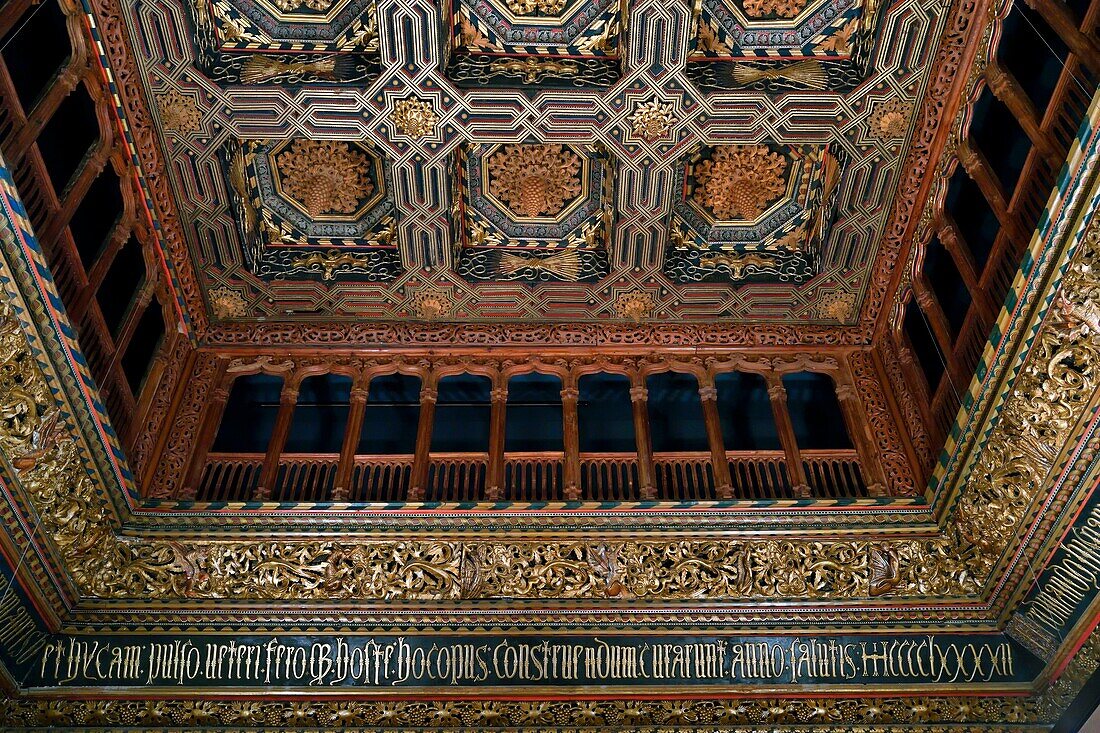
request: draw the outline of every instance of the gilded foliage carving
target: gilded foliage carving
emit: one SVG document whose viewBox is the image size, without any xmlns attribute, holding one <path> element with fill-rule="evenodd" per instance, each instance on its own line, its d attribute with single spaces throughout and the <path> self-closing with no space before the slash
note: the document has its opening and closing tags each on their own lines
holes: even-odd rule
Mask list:
<svg viewBox="0 0 1100 733">
<path fill-rule="evenodd" d="M 561 145 L 549 144 L 505 145 L 493 154 L 488 161 L 489 186 L 491 193 L 522 216 L 532 217 L 558 214 L 565 205 L 581 193 L 582 188 L 580 179 L 581 159 L 577 154 Z"/>
<path fill-rule="evenodd" d="M 364 199 L 373 192 L 374 186 L 366 172 L 370 164 L 366 156 L 345 142 L 326 140 L 299 140 L 294 141 L 288 149 L 277 156 L 277 166 L 284 189 L 288 195 L 300 202 L 311 216 L 353 213 Z"/>
<path fill-rule="evenodd" d="M 695 173 L 697 184 L 692 197 L 720 219 L 754 219 L 785 192 L 787 161 L 780 154 L 772 152 L 764 145 L 725 145 L 717 147 L 712 155 L 697 166 Z"/>
<path fill-rule="evenodd" d="M 776 725 L 814 725 L 814 730 L 854 733 L 884 733 L 886 724 L 906 724 L 908 733 L 1018 733 L 1035 729 L 1025 724 L 1045 719 L 1033 699 L 1017 697 L 904 697 L 868 698 L 740 698 L 693 700 L 530 700 L 402 700 L 388 701 L 366 700 L 264 700 L 67 700 L 13 699 L 0 702 L 0 714 L 10 721 L 26 725 L 102 724 L 159 726 L 186 723 L 216 726 L 320 727 L 331 729 L 364 726 L 398 730 L 423 729 L 440 730 L 490 727 L 571 733 L 584 730 L 652 730 L 652 726 L 670 726 L 664 730 L 728 731 L 733 724 L 746 731 L 774 731 Z M 942 727 L 937 721 L 957 721 L 969 725 Z"/>
<path fill-rule="evenodd" d="M 754 18 L 761 18 L 772 15 L 784 18 L 793 18 L 805 8 L 806 0 L 744 0 L 743 5 L 746 14 Z"/>
</svg>

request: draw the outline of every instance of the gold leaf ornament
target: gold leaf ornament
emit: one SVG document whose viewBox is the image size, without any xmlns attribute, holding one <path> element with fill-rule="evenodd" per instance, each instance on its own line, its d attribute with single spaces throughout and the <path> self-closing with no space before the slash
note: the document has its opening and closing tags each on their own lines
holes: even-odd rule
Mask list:
<svg viewBox="0 0 1100 733">
<path fill-rule="evenodd" d="M 281 177 L 284 191 L 302 204 L 311 216 L 353 213 L 362 201 L 373 192 L 374 186 L 366 172 L 370 163 L 366 155 L 353 148 L 345 141 L 295 140 L 290 148 L 277 156 L 277 167 Z"/>
<path fill-rule="evenodd" d="M 581 193 L 580 175 L 581 157 L 561 145 L 549 144 L 535 144 L 529 145 L 514 144 L 505 146 L 490 157 L 488 167 L 490 192 L 519 214 L 528 217 L 558 214 L 566 204 Z"/>
</svg>

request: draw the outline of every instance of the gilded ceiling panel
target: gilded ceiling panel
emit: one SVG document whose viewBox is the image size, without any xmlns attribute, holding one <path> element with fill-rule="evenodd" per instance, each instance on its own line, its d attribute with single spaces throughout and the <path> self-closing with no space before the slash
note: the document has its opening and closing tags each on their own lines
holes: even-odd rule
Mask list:
<svg viewBox="0 0 1100 733">
<path fill-rule="evenodd" d="M 695 69 L 750 62 L 698 50 L 701 20 L 720 17 L 719 9 L 654 2 L 454 2 L 443 8 L 421 0 L 320 1 L 283 7 L 270 0 L 223 0 L 187 5 L 187 26 L 176 27 L 150 8 L 173 0 L 128 8 L 127 21 L 148 52 L 139 62 L 156 110 L 195 270 L 205 296 L 230 291 L 240 307 L 217 313 L 216 321 L 401 320 L 420 317 L 416 294 L 428 291 L 449 301 L 428 311 L 463 321 L 612 321 L 627 318 L 618 304 L 625 292 L 644 295 L 650 313 L 672 322 L 738 322 L 853 323 L 873 275 L 912 124 L 912 110 L 928 85 L 930 59 L 945 19 L 932 1 L 905 0 L 883 10 L 843 1 L 806 3 L 792 17 L 784 7 L 760 11 L 750 24 L 811 28 L 844 41 L 813 62 L 854 64 L 850 75 L 820 86 L 793 84 L 789 48 L 764 83 L 740 88 L 731 74 L 704 84 Z M 374 207 L 314 212 L 279 185 L 275 153 L 313 139 L 339 142 L 371 161 L 365 168 L 384 196 Z M 707 166 L 729 172 L 741 152 L 763 148 L 782 159 L 781 195 L 741 206 L 757 180 L 721 187 L 722 175 L 702 175 Z M 582 162 L 568 193 L 534 193 L 545 160 L 513 154 L 527 145 L 570 152 Z M 252 152 L 243 179 L 234 177 L 236 149 Z M 817 307 L 824 297 L 849 304 L 841 310 Z M 741 3 L 726 10 L 747 17 L 756 11 Z M 491 170 L 510 180 L 492 191 Z M 750 34 L 742 29 L 738 48 L 748 49 Z"/>
</svg>

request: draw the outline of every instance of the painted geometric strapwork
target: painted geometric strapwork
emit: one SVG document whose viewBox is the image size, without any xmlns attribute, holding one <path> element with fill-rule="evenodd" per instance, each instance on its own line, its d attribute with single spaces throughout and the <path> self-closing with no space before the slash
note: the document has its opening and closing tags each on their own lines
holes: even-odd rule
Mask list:
<svg viewBox="0 0 1100 733">
<path fill-rule="evenodd" d="M 877 10 L 876 0 L 700 0 L 695 17 L 696 30 L 689 59 L 688 73 L 699 87 L 707 90 L 746 89 L 774 92 L 798 89 L 848 91 L 865 78 L 871 54 Z"/>
<path fill-rule="evenodd" d="M 376 78 L 381 71 L 376 0 L 197 0 L 186 4 L 195 26 L 194 38 L 197 48 L 196 66 L 209 78 L 221 84 L 278 84 L 282 85 L 360 83 Z"/>
<path fill-rule="evenodd" d="M 188 306 L 202 317 L 233 290 L 233 307 L 222 307 L 208 337 L 218 343 L 254 338 L 256 320 L 294 326 L 279 332 L 294 342 L 308 329 L 364 322 L 402 323 L 414 312 L 409 295 L 429 287 L 454 296 L 445 320 L 499 324 L 540 322 L 597 324 L 622 319 L 614 305 L 620 294 L 637 290 L 653 295 L 655 317 L 673 324 L 793 323 L 805 330 L 835 326 L 837 319 L 817 306 L 821 292 L 851 295 L 845 324 L 862 323 L 861 307 L 885 287 L 876 262 L 893 252 L 882 249 L 905 160 L 926 114 L 920 102 L 929 87 L 936 44 L 948 18 L 928 9 L 932 0 L 901 0 L 883 9 L 868 78 L 852 91 L 773 95 L 727 92 L 700 94 L 685 70 L 695 26 L 690 4 L 635 0 L 621 18 L 630 22 L 617 51 L 623 78 L 606 88 L 548 86 L 545 62 L 585 64 L 597 56 L 486 56 L 490 60 L 521 63 L 506 86 L 463 87 L 448 77 L 450 31 L 448 6 L 423 0 L 376 0 L 382 70 L 378 79 L 344 83 L 210 83 L 191 34 L 169 22 L 179 10 L 171 0 L 148 0 L 140 10 L 127 4 L 121 16 L 145 53 L 135 59 L 147 90 L 166 164 L 157 196 L 176 201 L 181 223 L 181 248 L 188 251 L 202 298 Z M 666 267 L 673 202 L 682 198 L 683 157 L 701 146 L 756 145 L 763 140 L 790 147 L 827 145 L 848 160 L 838 186 L 835 221 L 808 280 L 727 281 L 717 276 L 684 283 L 668 277 Z M 458 271 L 467 247 L 456 161 L 457 151 L 533 142 L 605 149 L 614 162 L 613 228 L 597 251 L 610 260 L 608 278 L 532 289 L 522 282 L 471 278 Z M 254 238 L 241 238 L 237 200 L 222 160 L 232 141 L 301 139 L 352 141 L 383 156 L 392 177 L 396 244 L 402 266 L 395 279 L 363 283 L 324 257 L 340 246 L 316 246 L 318 274 L 305 281 L 285 274 L 288 262 L 257 276 Z M 499 271 L 496 260 L 484 264 L 486 274 Z M 528 254 L 550 254 L 550 250 L 522 250 Z"/>
<path fill-rule="evenodd" d="M 473 280 L 565 281 L 570 282 L 598 280 L 608 274 L 607 244 L 613 221 L 611 204 L 614 185 L 614 168 L 610 158 L 601 148 L 537 143 L 471 146 L 461 152 L 458 173 L 462 215 L 456 240 L 462 242 L 458 271 L 463 277 Z"/>
<path fill-rule="evenodd" d="M 243 257 L 253 274 L 264 279 L 309 279 L 383 282 L 395 279 L 401 270 L 395 242 L 396 212 L 392 197 L 393 186 L 385 163 L 377 153 L 360 142 L 298 139 L 291 140 L 234 142 L 226 146 L 222 155 L 244 245 Z"/>
<path fill-rule="evenodd" d="M 682 194 L 673 201 L 670 242 L 665 269 L 669 278 L 677 282 L 726 281 L 733 283 L 760 280 L 800 283 L 813 276 L 837 206 L 837 195 L 842 159 L 828 146 L 785 146 L 773 144 L 701 146 L 684 160 Z"/>
<path fill-rule="evenodd" d="M 622 0 L 451 0 L 448 18 L 450 33 L 448 76 L 461 86 L 520 87 L 608 87 L 621 77 L 620 53 L 622 42 Z"/>
</svg>

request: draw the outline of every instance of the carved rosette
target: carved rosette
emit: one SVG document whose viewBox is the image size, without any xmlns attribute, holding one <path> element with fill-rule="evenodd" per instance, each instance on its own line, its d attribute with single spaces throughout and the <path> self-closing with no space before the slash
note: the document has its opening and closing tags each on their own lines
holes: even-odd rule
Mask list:
<svg viewBox="0 0 1100 733">
<path fill-rule="evenodd" d="M 582 161 L 578 155 L 562 145 L 550 144 L 514 144 L 505 146 L 493 154 L 488 161 L 489 188 L 491 193 L 523 217 L 555 216 L 582 191 L 580 176 Z"/>
<path fill-rule="evenodd" d="M 868 118 L 869 127 L 873 136 L 882 141 L 892 141 L 902 138 L 907 130 L 913 113 L 913 102 L 895 97 L 874 105 Z"/>
<path fill-rule="evenodd" d="M 724 145 L 717 147 L 709 158 L 699 163 L 695 170 L 696 186 L 692 195 L 695 200 L 721 220 L 754 219 L 762 215 L 769 205 L 782 196 L 786 189 L 787 159 L 763 145 Z"/>
<path fill-rule="evenodd" d="M 247 302 L 239 290 L 223 286 L 211 289 L 209 293 L 211 310 L 214 316 L 218 319 L 240 318 L 246 316 L 248 311 Z"/>
<path fill-rule="evenodd" d="M 663 102 L 658 98 L 654 98 L 637 106 L 629 119 L 633 135 L 650 143 L 666 137 L 676 122 L 674 114 L 674 105 L 669 102 Z"/>
<path fill-rule="evenodd" d="M 315 217 L 327 214 L 351 214 L 373 192 L 374 186 L 367 172 L 371 163 L 365 155 L 345 142 L 325 140 L 295 140 L 288 149 L 277 156 L 276 165 L 285 193 L 300 203 L 310 215 Z"/>
<path fill-rule="evenodd" d="M 196 133 L 202 130 L 202 113 L 193 97 L 183 95 L 177 89 L 171 89 L 166 92 L 156 95 L 155 99 L 162 123 L 165 129 L 171 130 L 181 133 Z"/>
<path fill-rule="evenodd" d="M 403 134 L 415 139 L 422 138 L 431 135 L 434 131 L 438 122 L 438 118 L 430 102 L 417 99 L 406 99 L 396 102 L 391 118 L 398 130 Z"/>
</svg>

